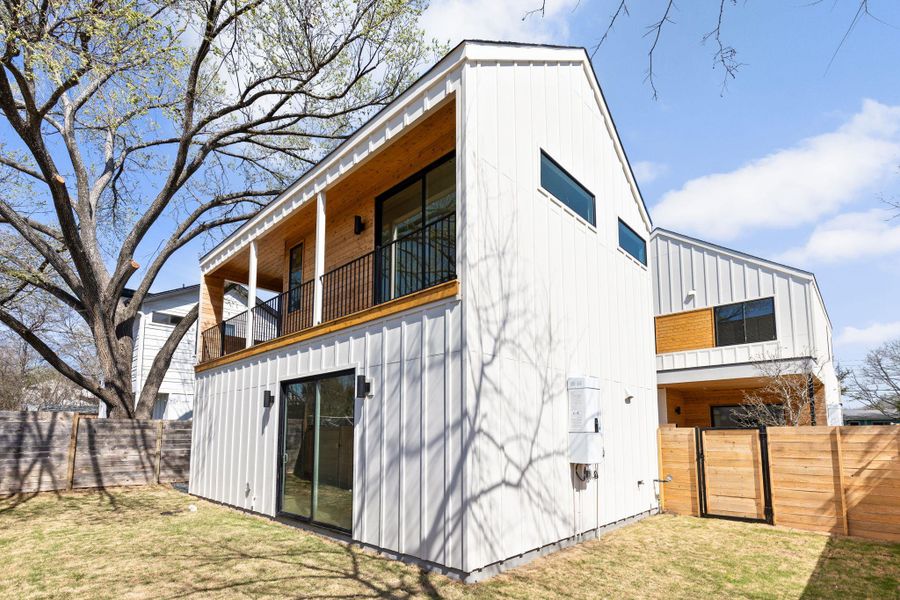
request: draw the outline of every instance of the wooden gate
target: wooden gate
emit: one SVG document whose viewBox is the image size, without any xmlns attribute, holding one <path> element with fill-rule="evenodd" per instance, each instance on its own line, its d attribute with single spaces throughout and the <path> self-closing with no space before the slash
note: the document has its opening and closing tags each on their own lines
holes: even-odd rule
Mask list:
<svg viewBox="0 0 900 600">
<path fill-rule="evenodd" d="M 696 429 L 700 500 L 700 516 L 713 517 L 735 520 L 773 523 L 766 429 L 762 427 L 758 429 L 703 428 Z"/>
</svg>

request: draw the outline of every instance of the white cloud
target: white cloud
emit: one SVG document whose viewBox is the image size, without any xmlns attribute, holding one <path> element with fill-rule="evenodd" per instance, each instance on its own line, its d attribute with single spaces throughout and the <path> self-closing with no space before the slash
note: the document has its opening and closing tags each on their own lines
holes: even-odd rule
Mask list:
<svg viewBox="0 0 900 600">
<path fill-rule="evenodd" d="M 667 173 L 669 169 L 668 165 L 651 161 L 638 161 L 632 164 L 632 169 L 639 184 L 644 183 L 651 183 L 661 176 Z"/>
<path fill-rule="evenodd" d="M 900 321 L 883 323 L 874 323 L 868 326 L 860 328 L 849 326 L 845 326 L 836 340 L 836 344 L 843 346 L 856 345 L 873 346 L 877 346 L 887 341 L 900 337 Z"/>
<path fill-rule="evenodd" d="M 857 260 L 863 258 L 900 254 L 900 219 L 891 220 L 891 212 L 881 209 L 874 209 L 864 212 L 850 212 L 839 215 L 816 226 L 805 244 L 787 251 L 778 259 L 789 264 L 802 264 L 812 262 L 836 262 Z"/>
<path fill-rule="evenodd" d="M 478 39 L 561 44 L 568 38 L 569 27 L 567 21 L 578 4 L 578 0 L 562 0 L 547 2 L 545 15 L 533 14 L 522 20 L 526 13 L 541 6 L 541 0 L 433 0 L 423 15 L 421 23 L 427 34 L 441 41 L 449 41 L 452 46 L 464 39 Z"/>
<path fill-rule="evenodd" d="M 688 181 L 681 189 L 667 192 L 652 211 L 654 219 L 663 226 L 720 239 L 733 239 L 745 231 L 756 228 L 788 228 L 815 221 L 834 212 L 891 173 L 900 159 L 900 106 L 890 106 L 866 99 L 861 110 L 837 130 L 806 139 L 797 144 L 752 161 L 731 172 L 708 175 Z"/>
</svg>

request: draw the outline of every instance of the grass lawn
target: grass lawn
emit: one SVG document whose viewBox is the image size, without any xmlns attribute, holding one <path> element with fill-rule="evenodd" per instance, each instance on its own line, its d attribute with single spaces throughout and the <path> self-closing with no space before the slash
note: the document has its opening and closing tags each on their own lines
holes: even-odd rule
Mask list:
<svg viewBox="0 0 900 600">
<path fill-rule="evenodd" d="M 284 525 L 221 507 L 165 487 L 86 493 L 42 494 L 18 504 L 7 500 L 0 503 L 0 598 L 89 598 L 258 597 L 335 597 L 550 598 L 576 597 L 653 598 L 900 598 L 900 546 L 776 529 L 766 526 L 660 515 L 545 558 L 482 583 L 468 586 Z M 188 511 L 188 504 L 196 504 L 197 512 Z"/>
</svg>

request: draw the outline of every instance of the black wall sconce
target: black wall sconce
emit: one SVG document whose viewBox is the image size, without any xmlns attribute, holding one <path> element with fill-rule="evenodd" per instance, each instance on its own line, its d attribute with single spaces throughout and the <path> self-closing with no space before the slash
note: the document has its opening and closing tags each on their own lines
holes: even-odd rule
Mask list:
<svg viewBox="0 0 900 600">
<path fill-rule="evenodd" d="M 364 399 L 370 395 L 371 391 L 371 381 L 364 375 L 357 375 L 356 382 L 356 398 L 360 399 Z"/>
<path fill-rule="evenodd" d="M 270 390 L 265 390 L 263 396 L 263 404 L 264 408 L 270 408 L 274 403 L 274 395 Z"/>
<path fill-rule="evenodd" d="M 358 235 L 362 233 L 365 229 L 365 225 L 361 216 L 357 214 L 354 218 L 354 234 Z"/>
</svg>

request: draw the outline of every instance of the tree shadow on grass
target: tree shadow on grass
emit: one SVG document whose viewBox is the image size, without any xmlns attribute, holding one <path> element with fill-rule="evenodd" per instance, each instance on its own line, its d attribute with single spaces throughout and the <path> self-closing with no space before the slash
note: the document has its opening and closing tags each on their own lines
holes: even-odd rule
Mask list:
<svg viewBox="0 0 900 600">
<path fill-rule="evenodd" d="M 180 585 L 179 589 L 157 596 L 163 598 L 200 597 L 225 592 L 283 596 L 288 592 L 304 598 L 330 599 L 353 598 L 408 598 L 413 596 L 442 597 L 430 574 L 423 569 L 416 569 L 349 544 L 329 542 L 318 548 L 305 547 L 303 538 L 298 538 L 296 543 L 277 539 L 270 548 L 248 549 L 236 544 L 215 540 L 196 545 L 182 553 L 167 553 L 168 560 L 184 564 L 181 569 L 190 574 Z M 255 565 L 251 573 L 240 573 L 240 567 L 249 564 Z"/>
<path fill-rule="evenodd" d="M 863 540 L 855 538 L 831 537 L 826 544 L 800 598 L 804 600 L 811 600 L 829 597 L 838 598 L 900 598 L 900 543 L 895 543 Z"/>
</svg>

